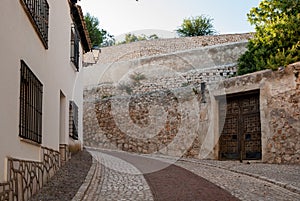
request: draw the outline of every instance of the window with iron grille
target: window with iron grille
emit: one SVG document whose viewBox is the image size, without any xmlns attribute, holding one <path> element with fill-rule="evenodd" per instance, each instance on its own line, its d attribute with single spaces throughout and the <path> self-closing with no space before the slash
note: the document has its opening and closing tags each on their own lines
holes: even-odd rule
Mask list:
<svg viewBox="0 0 300 201">
<path fill-rule="evenodd" d="M 76 105 L 74 101 L 70 101 L 69 108 L 69 133 L 70 137 L 71 137 L 76 140 L 78 139 L 78 106 Z"/>
<path fill-rule="evenodd" d="M 73 63 L 77 71 L 79 71 L 79 45 L 80 39 L 79 34 L 75 26 L 76 25 L 73 25 L 71 31 L 71 60 Z"/>
<path fill-rule="evenodd" d="M 42 109 L 43 89 L 43 85 L 33 73 L 25 63 L 24 61 L 21 61 L 21 68 L 20 72 L 21 76 L 20 85 L 20 103 L 19 132 L 19 136 L 25 139 L 31 140 L 38 143 L 42 143 Z"/>
<path fill-rule="evenodd" d="M 20 0 L 30 20 L 34 26 L 35 29 L 44 45 L 47 50 L 48 47 L 48 36 L 49 16 L 49 5 L 47 1 L 48 0 Z"/>
</svg>

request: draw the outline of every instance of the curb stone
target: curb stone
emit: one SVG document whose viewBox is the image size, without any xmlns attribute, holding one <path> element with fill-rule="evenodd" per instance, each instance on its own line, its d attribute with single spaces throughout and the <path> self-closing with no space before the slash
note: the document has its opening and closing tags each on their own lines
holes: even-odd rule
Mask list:
<svg viewBox="0 0 300 201">
<path fill-rule="evenodd" d="M 91 185 L 92 179 L 95 175 L 96 169 L 98 168 L 97 161 L 92 156 L 92 166 L 91 166 L 89 171 L 85 179 L 85 180 L 74 197 L 73 197 L 72 201 L 81 201 L 83 200 L 85 195 L 86 195 L 87 191 Z"/>
</svg>

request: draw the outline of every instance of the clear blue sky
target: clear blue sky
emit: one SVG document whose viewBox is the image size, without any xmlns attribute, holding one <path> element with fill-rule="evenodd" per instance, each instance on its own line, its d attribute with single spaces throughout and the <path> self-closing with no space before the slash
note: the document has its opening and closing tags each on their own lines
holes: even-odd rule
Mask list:
<svg viewBox="0 0 300 201">
<path fill-rule="evenodd" d="M 209 16 L 214 19 L 213 24 L 215 28 L 220 34 L 233 33 L 241 33 L 254 31 L 247 20 L 246 14 L 249 12 L 250 8 L 255 7 L 259 4 L 260 0 L 139 0 L 138 2 L 135 0 L 82 0 L 79 2 L 85 15 L 88 12 L 99 19 L 101 28 L 103 28 L 115 36 L 138 30 L 151 29 L 170 31 L 171 32 L 178 28 L 182 22 L 184 18 L 203 14 Z"/>
</svg>

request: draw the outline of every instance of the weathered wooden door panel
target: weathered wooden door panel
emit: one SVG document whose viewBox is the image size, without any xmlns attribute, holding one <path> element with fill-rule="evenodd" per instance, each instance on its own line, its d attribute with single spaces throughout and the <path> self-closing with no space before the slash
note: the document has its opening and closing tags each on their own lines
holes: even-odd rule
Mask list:
<svg viewBox="0 0 300 201">
<path fill-rule="evenodd" d="M 239 112 L 238 101 L 236 100 L 232 100 L 226 105 L 224 102 L 219 108 L 223 107 L 222 110 L 223 114 L 227 113 L 226 114 L 226 118 L 223 116 L 219 118 L 225 119 L 224 126 L 220 123 L 220 129 L 223 129 L 220 138 L 220 142 L 221 158 L 234 159 L 239 159 L 239 139 L 238 116 Z"/>
<path fill-rule="evenodd" d="M 243 159 L 261 159 L 261 139 L 260 120 L 260 115 L 258 114 L 252 114 L 248 115 L 243 116 L 243 137 L 244 137 L 243 141 L 244 145 L 243 152 Z"/>
<path fill-rule="evenodd" d="M 227 97 L 227 103 L 220 103 L 219 108 L 220 119 L 224 119 L 224 125 L 220 124 L 220 128 L 221 134 L 219 142 L 219 159 L 240 159 L 244 160 L 257 159 L 261 159 L 261 126 L 260 122 L 259 99 L 259 91 L 254 91 L 247 94 L 243 94 L 232 96 Z"/>
</svg>

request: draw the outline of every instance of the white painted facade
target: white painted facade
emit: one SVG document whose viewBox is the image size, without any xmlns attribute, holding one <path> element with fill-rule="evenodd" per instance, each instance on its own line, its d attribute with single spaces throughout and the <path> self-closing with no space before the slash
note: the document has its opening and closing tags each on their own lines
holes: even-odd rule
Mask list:
<svg viewBox="0 0 300 201">
<path fill-rule="evenodd" d="M 41 161 L 41 147 L 45 147 L 59 151 L 59 144 L 69 144 L 71 140 L 69 136 L 69 101 L 74 101 L 77 105 L 79 109 L 78 122 L 78 142 L 82 143 L 82 104 L 83 100 L 82 85 L 82 60 L 83 50 L 82 45 L 80 42 L 79 72 L 77 72 L 70 59 L 71 33 L 72 18 L 70 12 L 70 8 L 68 0 L 48 0 L 49 12 L 48 49 L 46 49 L 40 39 L 22 5 L 20 0 L 2 0 L 0 8 L 0 38 L 1 42 L 0 55 L 1 68 L 0 79 L 0 155 L 0 182 L 6 181 L 7 163 L 7 157 L 11 157 L 21 159 L 35 161 Z M 42 144 L 32 143 L 19 137 L 20 79 L 20 74 L 21 60 L 23 60 L 43 85 L 42 118 Z"/>
</svg>

